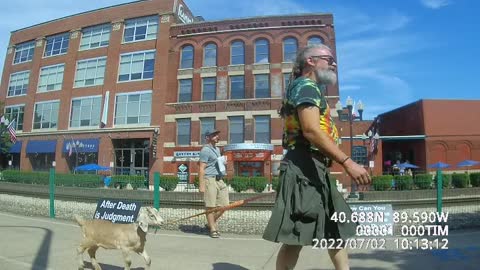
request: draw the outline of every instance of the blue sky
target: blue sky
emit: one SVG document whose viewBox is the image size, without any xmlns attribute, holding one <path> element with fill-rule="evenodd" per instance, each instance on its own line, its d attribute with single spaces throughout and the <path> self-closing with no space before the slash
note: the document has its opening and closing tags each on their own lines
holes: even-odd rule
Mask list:
<svg viewBox="0 0 480 270">
<path fill-rule="evenodd" d="M 370 119 L 379 114 L 420 99 L 480 99 L 480 91 L 477 80 L 480 76 L 479 62 L 480 32 L 475 26 L 476 11 L 480 10 L 480 1 L 472 0 L 342 0 L 249 0 L 237 1 L 215 0 L 185 0 L 195 15 L 202 15 L 206 20 L 299 13 L 333 13 L 336 32 L 340 92 L 343 104 L 348 95 L 365 103 L 365 116 Z M 104 0 L 88 1 L 66 0 L 26 0 L 4 2 L 0 11 L 0 48 L 4 48 L 0 58 L 3 70 L 4 58 L 10 35 L 10 31 L 57 18 L 97 8 L 128 2 L 123 0 Z"/>
</svg>

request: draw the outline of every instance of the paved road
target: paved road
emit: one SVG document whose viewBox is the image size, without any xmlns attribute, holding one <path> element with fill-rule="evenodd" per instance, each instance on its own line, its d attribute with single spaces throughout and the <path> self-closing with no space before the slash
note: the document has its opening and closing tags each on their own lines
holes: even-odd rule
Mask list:
<svg viewBox="0 0 480 270">
<path fill-rule="evenodd" d="M 231 270 L 258 269 L 273 270 L 279 245 L 262 240 L 259 236 L 224 235 L 219 239 L 212 239 L 205 235 L 159 230 L 157 234 L 148 234 L 147 249 L 152 258 L 152 270 L 168 269 Z M 26 217 L 3 212 L 0 212 L 0 269 L 10 270 L 77 269 L 75 257 L 75 249 L 81 237 L 79 227 L 70 221 L 55 220 L 39 217 Z M 480 270 L 480 231 L 459 231 L 450 232 L 448 250 L 397 250 L 393 245 L 393 239 L 388 239 L 387 250 L 358 249 L 350 250 L 351 269 L 363 270 L 396 269 L 416 270 L 430 269 L 441 270 L 445 269 Z M 296 269 L 320 270 L 333 268 L 325 250 L 314 250 L 305 246 Z M 123 270 L 123 261 L 120 251 L 107 251 L 100 249 L 97 253 L 97 258 L 104 270 Z M 143 270 L 144 263 L 141 257 L 133 254 L 132 270 Z M 90 266 L 88 257 L 85 253 L 86 266 Z"/>
</svg>

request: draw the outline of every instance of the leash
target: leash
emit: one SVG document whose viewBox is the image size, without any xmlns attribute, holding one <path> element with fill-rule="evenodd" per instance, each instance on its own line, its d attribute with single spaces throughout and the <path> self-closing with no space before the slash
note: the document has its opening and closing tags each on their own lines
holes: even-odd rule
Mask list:
<svg viewBox="0 0 480 270">
<path fill-rule="evenodd" d="M 165 223 L 164 222 L 165 225 L 170 224 L 176 223 L 181 221 L 189 219 L 203 215 L 205 215 L 216 212 L 221 211 L 225 211 L 233 209 L 239 207 L 248 203 L 249 202 L 257 200 L 271 195 L 270 193 L 266 193 L 268 194 L 264 194 L 237 201 L 225 206 L 221 206 L 210 209 L 197 214 L 182 218 L 178 219 Z M 158 228 L 158 226 L 155 231 L 155 233 L 157 232 Z"/>
</svg>

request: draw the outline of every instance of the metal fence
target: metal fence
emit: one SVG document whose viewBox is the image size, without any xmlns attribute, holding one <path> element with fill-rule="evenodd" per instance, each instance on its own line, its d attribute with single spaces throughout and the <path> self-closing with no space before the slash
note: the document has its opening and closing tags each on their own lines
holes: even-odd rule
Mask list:
<svg viewBox="0 0 480 270">
<path fill-rule="evenodd" d="M 176 189 L 181 191 L 167 191 L 163 190 L 168 177 L 155 172 L 151 186 L 140 178 L 133 176 L 127 176 L 109 180 L 97 175 L 68 175 L 56 174 L 53 169 L 48 173 L 39 173 L 35 175 L 29 175 L 20 173 L 16 176 L 4 172 L 0 186 L 0 208 L 10 211 L 18 211 L 27 215 L 43 215 L 63 219 L 72 219 L 74 214 L 93 217 L 98 201 L 103 198 L 117 199 L 140 202 L 144 206 L 152 206 L 160 210 L 161 214 L 167 222 L 195 215 L 204 211 L 203 196 L 193 184 L 178 184 Z M 389 188 L 383 191 L 376 191 L 372 190 L 359 192 L 360 198 L 355 200 L 347 199 L 350 204 L 384 204 L 392 205 L 393 211 L 405 213 L 411 215 L 415 212 L 422 213 L 443 212 L 449 214 L 448 223 L 451 229 L 480 226 L 480 187 L 453 188 L 442 184 L 444 175 L 437 177 L 438 185 L 424 189 L 415 189 L 409 190 Z M 270 217 L 276 193 L 266 189 L 264 197 L 229 211 L 219 220 L 219 226 L 221 231 L 242 234 L 255 234 L 262 233 Z M 166 224 L 162 229 L 177 230 L 194 233 L 206 233 L 206 220 L 204 214 L 196 217 L 179 222 Z M 229 194 L 231 202 L 247 199 L 259 194 L 252 191 L 239 193 L 232 190 Z M 8 196 L 15 197 L 16 202 L 7 202 Z M 397 228 L 404 224 L 398 221 Z"/>
</svg>

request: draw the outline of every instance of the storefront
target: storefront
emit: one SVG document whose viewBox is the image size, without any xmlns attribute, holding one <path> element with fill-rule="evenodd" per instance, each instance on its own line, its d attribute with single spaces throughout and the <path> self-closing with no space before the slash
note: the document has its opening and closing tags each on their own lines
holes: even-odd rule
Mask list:
<svg viewBox="0 0 480 270">
<path fill-rule="evenodd" d="M 55 140 L 31 140 L 27 142 L 26 153 L 30 161 L 33 171 L 45 171 L 49 170 L 52 166 L 52 162 L 55 161 L 55 156 L 57 141 Z"/>
<path fill-rule="evenodd" d="M 64 142 L 62 150 L 65 156 L 70 171 L 73 171 L 76 167 L 87 164 L 97 164 L 98 162 L 99 138 L 89 139 L 77 139 L 71 138 L 70 140 L 66 139 Z"/>
<path fill-rule="evenodd" d="M 274 149 L 274 146 L 270 144 L 248 143 L 242 143 L 238 144 L 232 144 L 224 146 L 224 153 L 227 157 L 228 163 L 227 170 L 233 174 L 230 175 L 239 176 L 251 177 L 256 176 L 262 176 L 270 178 L 271 174 L 271 155 Z"/>
<path fill-rule="evenodd" d="M 150 139 L 113 139 L 114 153 L 114 164 L 115 174 L 120 175 L 142 175 L 148 178 L 149 176 L 150 148 Z"/>
</svg>

